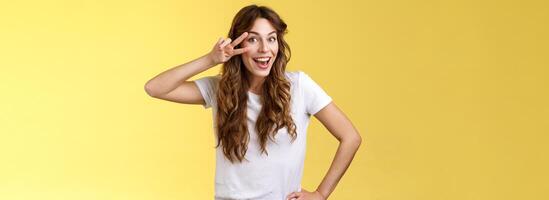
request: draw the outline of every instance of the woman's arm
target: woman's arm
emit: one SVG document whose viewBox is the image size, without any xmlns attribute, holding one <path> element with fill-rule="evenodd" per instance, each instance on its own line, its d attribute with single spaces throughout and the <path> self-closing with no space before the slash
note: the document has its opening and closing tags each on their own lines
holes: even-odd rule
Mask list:
<svg viewBox="0 0 549 200">
<path fill-rule="evenodd" d="M 186 104 L 205 104 L 204 100 L 198 88 L 193 81 L 186 81 L 190 78 L 216 65 L 208 54 L 205 55 L 186 63 L 172 68 L 157 75 L 145 84 L 145 90 L 148 95 L 156 98 Z"/>
<path fill-rule="evenodd" d="M 336 186 L 351 163 L 362 141 L 362 139 L 358 132 L 351 122 L 340 109 L 336 106 L 333 101 L 314 115 L 329 131 L 340 143 L 332 163 L 327 173 L 320 184 L 314 192 L 303 191 L 293 193 L 288 196 L 289 200 L 295 198 L 300 200 L 317 199 L 327 199 L 329 195 L 333 192 Z"/>
<path fill-rule="evenodd" d="M 220 38 L 209 53 L 198 58 L 181 65 L 176 66 L 155 76 L 145 84 L 145 90 L 149 96 L 176 102 L 194 104 L 204 104 L 204 100 L 201 95 L 197 87 L 193 81 L 186 81 L 190 78 L 197 74 L 217 65 L 225 62 L 235 55 L 243 53 L 247 50 L 246 48 L 236 49 L 232 49 L 248 36 L 246 32 L 240 36 L 231 43 L 231 38 L 226 39 Z"/>
<path fill-rule="evenodd" d="M 150 80 L 146 83 L 145 88 L 146 92 L 151 96 L 159 96 L 167 93 L 173 90 L 191 77 L 210 68 L 214 66 L 213 60 L 207 54 L 184 64 L 179 65 L 172 68 L 157 75 Z"/>
</svg>

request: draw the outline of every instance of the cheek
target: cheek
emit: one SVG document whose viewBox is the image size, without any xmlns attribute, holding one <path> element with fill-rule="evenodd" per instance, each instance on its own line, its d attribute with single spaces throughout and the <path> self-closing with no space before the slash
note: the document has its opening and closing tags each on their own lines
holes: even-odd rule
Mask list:
<svg viewBox="0 0 549 200">
<path fill-rule="evenodd" d="M 239 48 L 243 48 L 245 47 L 249 48 L 249 50 L 241 54 L 243 60 L 245 61 L 249 59 L 250 59 L 251 55 L 251 52 L 253 52 L 253 47 L 251 46 L 245 45 L 243 45 Z"/>
<path fill-rule="evenodd" d="M 249 59 L 250 58 L 250 54 L 247 52 L 245 52 L 241 54 L 242 59 L 245 61 Z"/>
<path fill-rule="evenodd" d="M 249 56 L 253 54 L 253 52 L 256 52 L 257 51 L 257 47 L 254 45 L 244 45 L 246 46 L 242 46 L 248 48 L 248 50 L 241 55 L 245 55 L 249 57 Z"/>
<path fill-rule="evenodd" d="M 242 60 L 247 68 L 248 67 L 253 63 L 253 61 L 251 55 L 252 54 L 248 52 L 244 52 L 246 53 L 241 54 L 242 58 Z"/>
<path fill-rule="evenodd" d="M 278 44 L 274 44 L 276 45 L 272 45 L 274 46 L 271 48 L 274 55 L 277 55 L 279 48 L 278 49 Z"/>
</svg>

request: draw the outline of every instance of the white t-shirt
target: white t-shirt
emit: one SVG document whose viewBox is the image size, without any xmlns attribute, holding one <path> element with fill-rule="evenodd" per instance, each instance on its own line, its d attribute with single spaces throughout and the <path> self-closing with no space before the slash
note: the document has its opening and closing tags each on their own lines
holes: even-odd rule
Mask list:
<svg viewBox="0 0 549 200">
<path fill-rule="evenodd" d="M 291 144 L 291 138 L 287 131 L 286 127 L 279 129 L 275 137 L 276 143 L 267 139 L 267 149 L 268 156 L 260 153 L 260 148 L 257 133 L 255 129 L 255 123 L 262 106 L 260 100 L 260 96 L 248 91 L 247 124 L 250 136 L 249 144 L 245 157 L 248 161 L 231 163 L 224 155 L 220 145 L 216 150 L 215 196 L 215 200 L 251 199 L 256 200 L 285 200 L 286 196 L 292 192 L 301 191 L 301 182 L 305 157 L 307 128 L 309 124 L 310 117 L 330 103 L 332 99 L 326 92 L 305 73 L 301 71 L 291 72 L 286 71 L 286 76 L 291 84 L 291 114 L 296 126 L 297 139 Z M 216 89 L 220 76 L 206 76 L 195 81 L 206 103 L 203 108 L 212 108 L 212 116 L 215 121 L 217 107 L 216 96 Z M 213 122 L 214 134 L 217 130 Z M 217 134 L 215 140 L 217 145 Z"/>
</svg>

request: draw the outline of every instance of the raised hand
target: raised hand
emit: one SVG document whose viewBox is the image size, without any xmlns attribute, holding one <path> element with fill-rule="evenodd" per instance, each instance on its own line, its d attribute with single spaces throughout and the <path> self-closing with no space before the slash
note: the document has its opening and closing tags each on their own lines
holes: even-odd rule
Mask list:
<svg viewBox="0 0 549 200">
<path fill-rule="evenodd" d="M 233 41 L 231 43 L 231 38 L 225 38 L 227 39 L 220 38 L 216 44 L 214 46 L 212 50 L 208 55 L 215 65 L 226 62 L 227 61 L 233 56 L 244 53 L 249 49 L 245 47 L 244 48 L 234 49 L 237 45 L 243 41 L 248 35 L 248 34 L 249 33 L 245 32 Z"/>
</svg>

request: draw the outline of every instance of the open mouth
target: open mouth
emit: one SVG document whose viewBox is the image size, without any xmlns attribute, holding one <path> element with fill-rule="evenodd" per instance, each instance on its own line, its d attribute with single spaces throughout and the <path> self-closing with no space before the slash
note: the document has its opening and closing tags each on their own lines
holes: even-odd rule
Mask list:
<svg viewBox="0 0 549 200">
<path fill-rule="evenodd" d="M 266 69 L 268 68 L 268 65 L 270 61 L 271 57 L 256 57 L 258 58 L 253 58 L 253 59 L 255 62 L 259 67 L 259 68 Z"/>
</svg>

